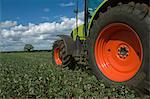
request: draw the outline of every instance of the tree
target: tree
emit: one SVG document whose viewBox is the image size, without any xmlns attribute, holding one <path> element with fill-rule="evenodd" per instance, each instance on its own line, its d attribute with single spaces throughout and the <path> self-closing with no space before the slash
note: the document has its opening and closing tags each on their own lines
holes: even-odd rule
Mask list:
<svg viewBox="0 0 150 99">
<path fill-rule="evenodd" d="M 30 52 L 33 51 L 34 48 L 33 45 L 29 44 L 25 44 L 24 49 L 24 51 Z"/>
</svg>

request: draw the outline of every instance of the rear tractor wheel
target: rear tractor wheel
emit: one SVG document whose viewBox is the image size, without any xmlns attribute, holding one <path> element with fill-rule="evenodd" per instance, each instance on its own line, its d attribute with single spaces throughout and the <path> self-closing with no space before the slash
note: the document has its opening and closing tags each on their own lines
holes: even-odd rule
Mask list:
<svg viewBox="0 0 150 99">
<path fill-rule="evenodd" d="M 89 63 L 94 73 L 98 79 L 104 79 L 107 84 L 112 84 L 121 85 L 119 84 L 135 87 L 133 88 L 139 89 L 144 92 L 149 93 L 150 89 L 150 64 L 149 62 L 150 58 L 149 53 L 150 43 L 149 39 L 150 27 L 150 13 L 148 5 L 144 4 L 136 4 L 132 2 L 130 2 L 132 3 L 119 5 L 113 8 L 111 8 L 106 12 L 104 14 L 100 14 L 98 18 L 94 21 L 93 25 L 90 30 L 89 42 L 89 46 L 88 50 L 89 54 Z"/>
</svg>

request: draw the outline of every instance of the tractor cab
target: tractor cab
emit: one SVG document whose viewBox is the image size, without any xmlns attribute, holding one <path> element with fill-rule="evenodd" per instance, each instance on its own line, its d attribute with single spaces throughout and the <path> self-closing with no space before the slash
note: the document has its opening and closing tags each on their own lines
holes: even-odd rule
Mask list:
<svg viewBox="0 0 150 99">
<path fill-rule="evenodd" d="M 75 42 L 76 40 L 76 39 L 78 36 L 80 40 L 86 40 L 86 35 L 87 37 L 89 30 L 88 32 L 88 27 L 89 27 L 93 19 L 92 17 L 95 15 L 100 5 L 106 2 L 108 0 L 82 0 L 84 1 L 84 5 L 82 9 L 84 9 L 84 24 L 79 25 L 78 22 L 78 13 L 79 13 L 78 11 L 80 10 L 78 6 L 79 4 L 79 0 L 75 0 L 76 2 L 75 11 L 74 11 L 76 15 L 76 26 L 73 30 L 71 34 L 72 37 Z"/>
</svg>

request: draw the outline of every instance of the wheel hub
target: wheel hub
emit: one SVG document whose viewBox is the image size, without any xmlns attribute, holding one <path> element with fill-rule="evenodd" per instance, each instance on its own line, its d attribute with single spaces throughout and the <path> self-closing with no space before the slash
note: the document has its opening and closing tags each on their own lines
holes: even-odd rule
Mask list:
<svg viewBox="0 0 150 99">
<path fill-rule="evenodd" d="M 121 45 L 118 49 L 118 54 L 119 58 L 124 59 L 128 57 L 129 55 L 129 48 L 125 45 Z"/>
</svg>

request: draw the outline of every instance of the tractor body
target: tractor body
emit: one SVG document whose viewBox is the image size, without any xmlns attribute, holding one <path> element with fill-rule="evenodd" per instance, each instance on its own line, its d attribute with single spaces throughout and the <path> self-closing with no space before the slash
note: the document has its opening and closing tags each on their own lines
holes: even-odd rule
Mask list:
<svg viewBox="0 0 150 99">
<path fill-rule="evenodd" d="M 136 89 L 140 89 L 144 93 L 148 93 L 149 95 L 150 89 L 150 52 L 149 54 L 150 47 L 150 43 L 149 39 L 150 35 L 150 4 L 149 0 L 84 0 L 84 24 L 81 25 L 72 30 L 71 36 L 63 35 L 59 35 L 61 39 L 55 42 L 53 48 L 52 58 L 54 64 L 59 65 L 63 67 L 70 66 L 68 67 L 73 67 L 77 64 L 88 65 L 91 69 L 96 77 L 99 79 L 103 79 L 107 84 L 111 85 L 113 84 L 118 85 L 125 85 L 134 87 Z"/>
</svg>

